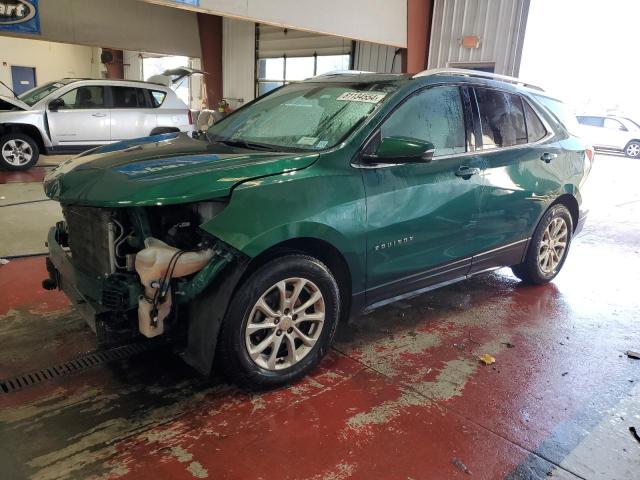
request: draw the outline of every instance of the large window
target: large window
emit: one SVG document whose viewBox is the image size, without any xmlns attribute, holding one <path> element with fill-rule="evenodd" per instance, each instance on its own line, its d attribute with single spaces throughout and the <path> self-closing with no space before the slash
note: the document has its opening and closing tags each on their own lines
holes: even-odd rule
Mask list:
<svg viewBox="0 0 640 480">
<path fill-rule="evenodd" d="M 208 131 L 210 140 L 246 148 L 265 149 L 276 149 L 281 151 L 318 150 L 333 147 L 345 138 L 387 100 L 397 86 L 388 84 L 328 83 L 305 83 L 290 85 L 259 100 L 213 125 Z"/>
<path fill-rule="evenodd" d="M 104 96 L 104 87 L 100 86 L 84 86 L 69 91 L 60 97 L 64 102 L 64 106 L 60 106 L 60 109 L 87 109 L 106 108 Z"/>
<path fill-rule="evenodd" d="M 146 99 L 144 89 L 138 88 L 113 86 L 111 89 L 113 97 L 113 108 L 119 109 L 126 108 L 149 108 L 150 106 Z"/>
<path fill-rule="evenodd" d="M 36 87 L 25 92 L 18 96 L 18 98 L 29 106 L 33 106 L 37 102 L 59 89 L 71 82 L 75 80 L 72 79 L 64 79 L 57 82 L 51 82 L 39 87 Z"/>
<path fill-rule="evenodd" d="M 272 58 L 262 58 L 258 60 L 258 95 L 261 95 L 292 81 L 298 81 L 332 71 L 349 69 L 350 59 L 350 54 L 343 55 L 318 55 L 299 57 L 289 57 L 285 56 Z"/>
<path fill-rule="evenodd" d="M 520 96 L 501 91 L 476 87 L 475 91 L 480 115 L 482 134 L 482 149 L 489 149 L 512 146 L 527 143 L 527 134 L 525 124 L 523 104 Z"/>
<path fill-rule="evenodd" d="M 381 128 L 381 137 L 397 136 L 411 138 L 431 142 L 435 148 L 434 156 L 461 153 L 466 151 L 464 114 L 459 87 L 434 87 L 412 96 L 397 109 Z"/>
</svg>

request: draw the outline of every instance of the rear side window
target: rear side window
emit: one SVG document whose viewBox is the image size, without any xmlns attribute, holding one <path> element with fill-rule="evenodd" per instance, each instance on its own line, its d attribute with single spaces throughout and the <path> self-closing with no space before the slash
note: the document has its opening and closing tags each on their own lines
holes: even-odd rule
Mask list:
<svg viewBox="0 0 640 480">
<path fill-rule="evenodd" d="M 151 95 L 151 100 L 153 108 L 156 108 L 162 105 L 166 97 L 166 93 L 165 92 L 152 90 L 153 91 L 149 91 Z"/>
<path fill-rule="evenodd" d="M 524 107 L 527 130 L 528 142 L 536 142 L 542 139 L 547 135 L 547 131 L 542 122 L 538 116 L 528 102 L 524 101 Z"/>
<path fill-rule="evenodd" d="M 605 129 L 606 128 L 612 130 L 627 131 L 627 128 L 619 121 L 615 119 L 611 118 L 605 118 L 603 124 Z"/>
<path fill-rule="evenodd" d="M 396 136 L 414 138 L 419 140 L 431 142 L 435 147 L 434 156 L 461 153 L 466 152 L 464 114 L 460 92 L 458 87 L 433 87 L 412 96 L 399 107 L 387 120 L 381 127 L 381 137 Z"/>
<path fill-rule="evenodd" d="M 58 97 L 64 101 L 64 105 L 59 108 L 61 109 L 86 109 L 105 108 L 104 95 L 104 87 L 100 86 L 83 86 L 78 88 L 71 90 L 60 97 Z"/>
<path fill-rule="evenodd" d="M 577 119 L 580 124 L 597 127 L 602 127 L 603 125 L 603 118 L 601 117 L 587 116 L 578 116 Z"/>
<path fill-rule="evenodd" d="M 144 89 L 129 87 L 123 87 L 117 86 L 112 88 L 111 86 L 113 98 L 113 108 L 148 108 Z"/>
<path fill-rule="evenodd" d="M 483 149 L 491 149 L 528 143 L 525 123 L 525 118 L 521 96 L 502 91 L 480 88 L 476 88 L 475 91 L 478 104 L 481 124 Z"/>
<path fill-rule="evenodd" d="M 580 136 L 580 131 L 578 122 L 575 115 L 573 113 L 563 102 L 547 97 L 539 95 L 535 95 L 535 98 L 554 115 L 559 122 L 564 126 L 566 130 L 574 135 Z"/>
</svg>

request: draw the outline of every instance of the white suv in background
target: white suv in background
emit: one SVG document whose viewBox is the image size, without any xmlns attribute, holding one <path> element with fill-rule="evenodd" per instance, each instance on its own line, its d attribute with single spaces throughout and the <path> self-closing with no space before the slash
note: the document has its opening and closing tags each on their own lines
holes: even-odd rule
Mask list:
<svg viewBox="0 0 640 480">
<path fill-rule="evenodd" d="M 596 148 L 600 149 L 620 151 L 624 152 L 627 157 L 640 157 L 640 126 L 630 119 L 625 117 L 606 115 L 577 115 L 577 119 L 580 125 L 582 132 L 582 137 Z"/>
<path fill-rule="evenodd" d="M 172 77 L 182 79 L 191 72 L 181 75 L 172 75 L 170 71 L 169 81 L 163 83 L 159 78 L 158 83 L 120 80 L 100 80 L 68 78 L 45 84 L 30 90 L 17 97 L 0 96 L 0 166 L 9 170 L 26 170 L 37 163 L 40 152 L 55 153 L 66 153 L 79 152 L 94 146 L 151 135 L 181 131 L 189 131 L 193 129 L 192 115 L 187 105 L 179 99 L 170 87 Z"/>
</svg>

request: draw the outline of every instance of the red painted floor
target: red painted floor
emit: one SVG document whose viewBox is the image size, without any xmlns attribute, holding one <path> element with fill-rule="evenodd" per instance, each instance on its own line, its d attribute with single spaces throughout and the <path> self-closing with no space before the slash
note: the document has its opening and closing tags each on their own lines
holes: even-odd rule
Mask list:
<svg viewBox="0 0 640 480">
<path fill-rule="evenodd" d="M 628 426 L 640 427 L 640 411 L 619 407 L 622 401 L 639 405 L 640 362 L 625 357 L 625 350 L 640 349 L 640 298 L 635 290 L 640 278 L 640 198 L 619 198 L 614 170 L 606 169 L 597 185 L 610 203 L 596 210 L 585 231 L 574 243 L 565 267 L 554 283 L 543 287 L 522 287 L 506 269 L 381 309 L 341 326 L 335 346 L 316 372 L 296 385 L 264 394 L 248 394 L 219 380 L 199 377 L 168 350 L 154 351 L 56 379 L 13 393 L 0 394 L 0 464 L 9 478 L 90 478 L 99 479 L 195 478 L 230 479 L 480 479 L 597 478 L 638 479 L 640 446 L 628 432 Z M 45 274 L 43 258 L 25 258 L 0 267 L 0 379 L 69 359 L 96 348 L 92 335 L 58 292 L 41 292 L 38 284 Z M 496 364 L 486 366 L 476 359 L 486 352 L 496 357 Z M 589 439 L 597 439 L 597 450 L 588 450 Z"/>
</svg>

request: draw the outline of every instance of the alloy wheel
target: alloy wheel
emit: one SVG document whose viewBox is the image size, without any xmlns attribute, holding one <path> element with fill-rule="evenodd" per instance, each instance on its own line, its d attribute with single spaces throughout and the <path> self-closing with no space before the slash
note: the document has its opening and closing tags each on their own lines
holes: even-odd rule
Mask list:
<svg viewBox="0 0 640 480">
<path fill-rule="evenodd" d="M 640 144 L 636 143 L 632 143 L 627 146 L 625 153 L 629 156 L 632 157 L 636 157 L 640 155 Z"/>
<path fill-rule="evenodd" d="M 7 141 L 2 148 L 2 156 L 5 161 L 11 165 L 16 166 L 21 166 L 30 162 L 33 157 L 33 151 L 31 145 L 26 141 L 19 139 L 13 139 Z"/>
<path fill-rule="evenodd" d="M 260 367 L 272 371 L 286 369 L 296 364 L 312 351 L 321 334 L 325 318 L 325 304 L 323 296 L 316 284 L 305 278 L 295 277 L 280 281 L 263 293 L 252 308 L 245 330 L 245 344 L 251 360 Z"/>
<path fill-rule="evenodd" d="M 566 251 L 568 234 L 568 227 L 566 221 L 560 217 L 555 217 L 549 224 L 545 230 L 540 244 L 537 258 L 540 269 L 543 273 L 548 274 L 553 273 L 560 264 Z"/>
</svg>

